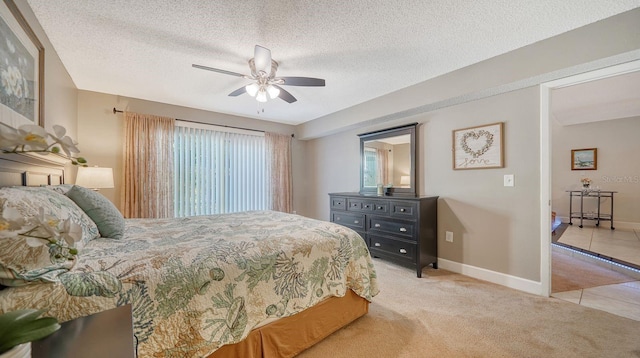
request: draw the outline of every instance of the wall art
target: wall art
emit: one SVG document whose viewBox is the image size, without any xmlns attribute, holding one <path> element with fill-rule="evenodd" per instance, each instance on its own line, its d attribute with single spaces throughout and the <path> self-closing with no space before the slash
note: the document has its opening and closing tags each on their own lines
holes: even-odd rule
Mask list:
<svg viewBox="0 0 640 358">
<path fill-rule="evenodd" d="M 597 170 L 597 148 L 588 148 L 586 149 L 577 149 L 571 150 L 571 170 Z"/>
<path fill-rule="evenodd" d="M 503 122 L 480 126 L 460 129 L 453 131 L 453 170 L 474 169 L 500 168 L 504 167 L 503 138 Z"/>
<path fill-rule="evenodd" d="M 13 0 L 2 0 L 0 4 L 0 53 L 0 123 L 16 128 L 25 124 L 36 124 L 44 127 L 43 105 L 44 57 L 44 48 L 20 12 Z"/>
</svg>

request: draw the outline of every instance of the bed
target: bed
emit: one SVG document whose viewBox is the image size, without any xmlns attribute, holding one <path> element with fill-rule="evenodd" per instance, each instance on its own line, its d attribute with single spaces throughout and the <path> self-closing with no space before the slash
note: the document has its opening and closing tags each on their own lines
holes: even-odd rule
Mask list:
<svg viewBox="0 0 640 358">
<path fill-rule="evenodd" d="M 3 208 L 17 204 L 25 212 L 30 206 L 53 207 L 52 211 L 81 222 L 83 236 L 80 253 L 73 263 L 66 262 L 43 269 L 30 267 L 8 270 L 12 259 L 43 261 L 27 248 L 0 238 L 0 276 L 0 312 L 29 307 L 47 309 L 47 314 L 64 321 L 128 304 L 132 306 L 138 357 L 286 357 L 293 356 L 345 325 L 367 313 L 369 302 L 378 292 L 375 270 L 365 243 L 359 235 L 350 229 L 332 223 L 271 211 L 261 211 L 171 219 L 136 219 L 106 218 L 121 223 L 120 236 L 85 238 L 96 234 L 91 222 L 96 223 L 98 234 L 106 232 L 103 217 L 83 217 L 103 207 L 87 208 L 86 203 L 71 200 L 77 190 L 89 196 L 91 204 L 100 203 L 100 194 L 69 185 L 64 185 L 64 167 L 40 160 L 42 158 L 0 157 L 0 203 Z"/>
</svg>

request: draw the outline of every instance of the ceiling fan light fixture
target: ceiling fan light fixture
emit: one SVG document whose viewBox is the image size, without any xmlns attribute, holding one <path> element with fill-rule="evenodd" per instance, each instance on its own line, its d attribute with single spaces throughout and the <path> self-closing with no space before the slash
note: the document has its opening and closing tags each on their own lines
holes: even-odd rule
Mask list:
<svg viewBox="0 0 640 358">
<path fill-rule="evenodd" d="M 273 99 L 277 98 L 279 96 L 280 92 L 280 90 L 272 85 L 269 85 L 266 90 L 269 95 L 270 98 Z"/>
<path fill-rule="evenodd" d="M 245 87 L 246 91 L 250 96 L 255 97 L 257 94 L 260 88 L 260 87 L 257 83 L 254 83 L 250 84 Z"/>
<path fill-rule="evenodd" d="M 261 103 L 267 102 L 267 94 L 263 87 L 258 92 L 256 96 L 256 100 L 259 102 L 263 102 Z"/>
</svg>

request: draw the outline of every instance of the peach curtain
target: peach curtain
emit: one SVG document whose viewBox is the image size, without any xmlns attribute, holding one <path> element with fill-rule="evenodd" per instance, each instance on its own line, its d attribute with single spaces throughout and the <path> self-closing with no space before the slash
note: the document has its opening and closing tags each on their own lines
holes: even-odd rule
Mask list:
<svg viewBox="0 0 640 358">
<path fill-rule="evenodd" d="M 171 118 L 128 112 L 124 112 L 125 128 L 123 189 L 122 204 L 124 218 L 164 218 L 173 217 L 173 147 L 175 119 Z"/>
<path fill-rule="evenodd" d="M 272 210 L 289 213 L 293 211 L 292 189 L 291 156 L 291 143 L 292 139 L 290 135 L 285 135 L 266 132 L 265 136 L 267 167 L 267 190 L 270 196 L 269 201 L 271 211 Z"/>
</svg>

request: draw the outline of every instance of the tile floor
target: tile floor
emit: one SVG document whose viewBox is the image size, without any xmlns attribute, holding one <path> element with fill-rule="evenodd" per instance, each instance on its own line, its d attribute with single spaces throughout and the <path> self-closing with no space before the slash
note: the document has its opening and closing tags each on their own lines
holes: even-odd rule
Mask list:
<svg viewBox="0 0 640 358">
<path fill-rule="evenodd" d="M 640 266 L 640 230 L 622 229 L 611 230 L 605 226 L 601 228 L 593 226 L 580 228 L 576 225 L 568 226 L 557 242 L 580 248 L 606 256 L 611 257 Z"/>
<path fill-rule="evenodd" d="M 619 265 L 561 247 L 553 244 L 553 250 L 559 250 L 576 258 L 597 264 L 602 267 L 624 273 L 637 279 L 636 281 L 601 286 L 564 292 L 553 293 L 551 296 L 564 300 L 615 314 L 621 316 L 640 321 L 640 270 L 631 270 Z M 632 230 L 627 230 L 592 227 L 580 228 L 574 225 L 568 227 L 558 240 L 558 242 L 623 260 L 640 266 L 640 232 Z"/>
</svg>

